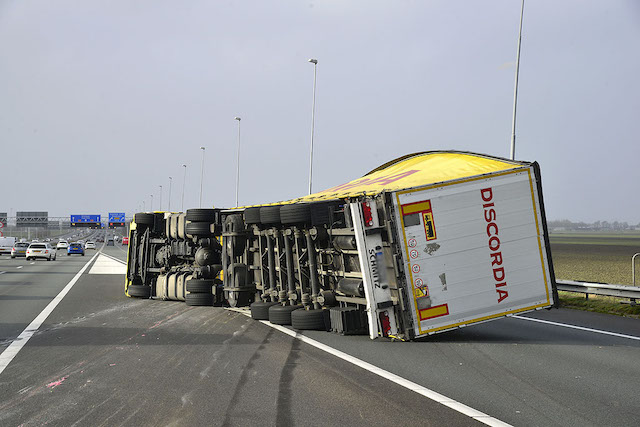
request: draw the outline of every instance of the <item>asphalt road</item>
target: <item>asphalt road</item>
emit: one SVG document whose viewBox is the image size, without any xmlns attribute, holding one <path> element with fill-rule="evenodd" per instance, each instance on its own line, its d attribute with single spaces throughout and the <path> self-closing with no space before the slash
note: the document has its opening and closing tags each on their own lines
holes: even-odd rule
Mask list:
<svg viewBox="0 0 640 427">
<path fill-rule="evenodd" d="M 178 302 L 128 299 L 124 295 L 121 274 L 90 274 L 99 263 L 126 257 L 125 246 L 103 247 L 105 255 L 90 265 L 38 330 L 0 375 L 0 426 L 61 425 L 389 425 L 478 425 L 478 421 L 239 313 L 214 307 L 190 307 Z M 437 392 L 506 423 L 517 425 L 640 425 L 640 340 L 625 337 L 640 337 L 640 320 L 565 310 L 534 312 L 527 317 L 615 332 L 626 336 L 614 336 L 516 318 L 495 321 L 409 343 L 372 341 L 363 336 L 348 337 L 322 332 L 307 332 L 303 335 Z M 0 256 L 0 298 L 0 353 L 7 349 L 27 326 L 92 257 L 92 251 L 86 256 L 59 256 L 57 261 L 28 261 Z"/>
</svg>

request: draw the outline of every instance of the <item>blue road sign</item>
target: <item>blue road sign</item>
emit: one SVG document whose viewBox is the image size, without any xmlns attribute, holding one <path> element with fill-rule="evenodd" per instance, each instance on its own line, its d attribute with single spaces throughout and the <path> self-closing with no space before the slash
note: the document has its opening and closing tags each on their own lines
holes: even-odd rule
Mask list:
<svg viewBox="0 0 640 427">
<path fill-rule="evenodd" d="M 109 213 L 109 218 L 108 222 L 112 223 L 113 222 L 125 222 L 125 213 Z"/>
<path fill-rule="evenodd" d="M 100 223 L 101 221 L 101 216 L 99 215 L 71 215 L 71 219 L 70 222 L 73 223 Z"/>
</svg>

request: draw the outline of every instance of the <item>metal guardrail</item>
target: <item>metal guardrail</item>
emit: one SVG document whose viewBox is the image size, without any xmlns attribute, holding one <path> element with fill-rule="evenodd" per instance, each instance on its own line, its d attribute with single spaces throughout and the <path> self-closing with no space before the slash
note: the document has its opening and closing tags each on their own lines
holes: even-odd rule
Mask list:
<svg viewBox="0 0 640 427">
<path fill-rule="evenodd" d="M 609 284 L 573 281 L 567 280 L 557 280 L 557 289 L 561 291 L 574 292 L 579 293 L 626 298 L 631 299 L 632 303 L 635 303 L 636 299 L 640 299 L 640 287 L 614 284 Z"/>
</svg>

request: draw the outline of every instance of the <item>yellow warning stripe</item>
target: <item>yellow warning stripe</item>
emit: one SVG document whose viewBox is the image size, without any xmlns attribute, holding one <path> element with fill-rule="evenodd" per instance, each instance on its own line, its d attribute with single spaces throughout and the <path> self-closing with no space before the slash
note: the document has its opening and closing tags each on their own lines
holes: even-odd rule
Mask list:
<svg viewBox="0 0 640 427">
<path fill-rule="evenodd" d="M 403 215 L 408 215 L 414 213 L 431 210 L 431 208 L 430 201 L 422 201 L 424 202 L 413 203 L 405 205 L 402 206 L 402 211 Z"/>
<path fill-rule="evenodd" d="M 448 304 L 444 304 L 426 309 L 419 310 L 420 318 L 421 321 L 449 314 Z"/>
</svg>

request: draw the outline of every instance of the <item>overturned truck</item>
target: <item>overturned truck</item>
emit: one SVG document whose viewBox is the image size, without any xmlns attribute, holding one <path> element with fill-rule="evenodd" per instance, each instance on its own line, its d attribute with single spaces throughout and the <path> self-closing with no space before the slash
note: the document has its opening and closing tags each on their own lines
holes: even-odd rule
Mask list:
<svg viewBox="0 0 640 427">
<path fill-rule="evenodd" d="M 466 152 L 436 151 L 411 154 L 384 164 L 359 179 L 311 195 L 279 203 L 235 209 L 190 209 L 183 213 L 137 213 L 131 223 L 125 293 L 130 297 L 186 301 L 189 305 L 249 307 L 253 318 L 301 329 L 328 330 L 344 334 L 369 334 L 370 338 L 384 337 L 412 339 L 518 313 L 551 307 L 558 303 L 538 165 Z"/>
</svg>

